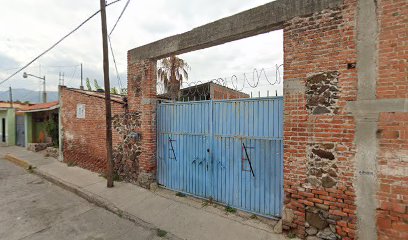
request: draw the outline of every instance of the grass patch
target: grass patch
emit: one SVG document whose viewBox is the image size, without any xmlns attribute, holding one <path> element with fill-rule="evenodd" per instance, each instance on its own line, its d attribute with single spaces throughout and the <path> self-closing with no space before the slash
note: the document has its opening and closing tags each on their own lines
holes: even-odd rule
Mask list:
<svg viewBox="0 0 408 240">
<path fill-rule="evenodd" d="M 167 234 L 167 232 L 166 231 L 161 229 L 157 229 L 157 236 L 162 237 L 166 236 Z"/>
<path fill-rule="evenodd" d="M 34 169 L 37 168 L 31 165 L 28 165 L 27 170 L 26 168 L 27 172 L 32 173 L 34 172 Z"/>
<path fill-rule="evenodd" d="M 205 200 L 202 202 L 202 206 L 205 207 L 209 205 L 212 205 L 214 202 L 212 197 L 208 198 L 210 199 Z"/>
<path fill-rule="evenodd" d="M 253 214 L 250 216 L 250 219 L 258 219 L 257 215 Z"/>
<path fill-rule="evenodd" d="M 77 163 L 73 162 L 68 162 L 67 165 L 68 167 L 72 167 L 77 166 Z"/>
<path fill-rule="evenodd" d="M 287 237 L 291 239 L 292 239 L 296 237 L 296 234 L 293 232 L 288 232 Z"/>
<path fill-rule="evenodd" d="M 113 181 L 120 182 L 122 182 L 123 181 L 121 177 L 117 174 L 115 173 L 113 176 Z"/>
<path fill-rule="evenodd" d="M 230 206 L 226 206 L 225 209 L 226 212 L 231 213 L 236 213 L 237 210 L 234 208 Z"/>
<path fill-rule="evenodd" d="M 213 198 L 211 196 L 208 200 L 209 204 L 213 204 Z"/>
<path fill-rule="evenodd" d="M 185 194 L 181 192 L 177 192 L 175 195 L 178 197 L 186 197 L 186 195 Z"/>
</svg>

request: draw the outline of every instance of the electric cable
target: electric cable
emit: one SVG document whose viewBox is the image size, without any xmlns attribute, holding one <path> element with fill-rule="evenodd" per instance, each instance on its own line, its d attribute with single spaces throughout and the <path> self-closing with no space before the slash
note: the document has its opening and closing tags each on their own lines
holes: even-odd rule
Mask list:
<svg viewBox="0 0 408 240">
<path fill-rule="evenodd" d="M 64 36 L 50 47 L 43 52 L 28 63 L 15 72 L 5 79 L 0 82 L 0 85 L 4 83 L 19 73 L 30 65 L 44 55 L 54 48 L 60 43 L 64 40 L 69 36 L 75 32 L 80 28 L 86 23 L 94 17 L 101 11 L 99 10 L 98 10 L 75 28 L 67 34 Z M 122 0 L 117 0 L 115 1 L 110 3 L 105 6 L 109 6 Z"/>
</svg>

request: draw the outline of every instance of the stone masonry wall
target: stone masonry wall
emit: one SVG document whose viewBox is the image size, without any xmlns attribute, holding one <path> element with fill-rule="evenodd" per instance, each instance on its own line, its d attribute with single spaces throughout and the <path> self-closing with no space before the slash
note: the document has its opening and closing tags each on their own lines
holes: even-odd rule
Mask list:
<svg viewBox="0 0 408 240">
<path fill-rule="evenodd" d="M 139 157 L 142 151 L 140 142 L 141 140 L 136 134 L 141 132 L 140 127 L 141 127 L 140 114 L 139 112 L 132 113 L 128 113 L 115 115 L 112 120 L 113 130 L 119 133 L 122 137 L 118 144 L 114 149 L 113 157 L 114 161 L 114 167 L 115 171 L 121 179 L 130 182 L 136 182 L 138 178 L 139 168 Z"/>
<path fill-rule="evenodd" d="M 354 177 L 353 158 L 355 151 L 354 141 L 355 127 L 354 117 L 345 110 L 346 101 L 356 101 L 357 79 L 355 65 L 356 60 L 355 29 L 355 1 L 346 0 L 342 8 L 328 10 L 308 16 L 295 18 L 285 24 L 284 31 L 284 96 L 285 100 L 284 125 L 284 177 L 285 207 L 283 217 L 284 229 L 295 232 L 299 237 L 310 239 L 355 239 L 357 220 L 356 216 L 355 193 L 353 182 Z"/>
</svg>

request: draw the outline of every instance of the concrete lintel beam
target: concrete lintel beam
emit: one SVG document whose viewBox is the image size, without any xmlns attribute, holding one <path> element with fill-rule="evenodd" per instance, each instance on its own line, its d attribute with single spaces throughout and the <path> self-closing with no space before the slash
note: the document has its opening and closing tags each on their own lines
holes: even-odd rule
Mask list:
<svg viewBox="0 0 408 240">
<path fill-rule="evenodd" d="M 297 94 L 295 93 L 305 94 L 306 90 L 306 88 L 303 80 L 299 79 L 287 79 L 283 81 L 283 86 L 284 94 Z"/>
<path fill-rule="evenodd" d="M 347 103 L 347 111 L 353 113 L 353 115 L 360 115 L 375 114 L 385 112 L 408 112 L 408 99 L 378 99 L 374 100 L 362 100 L 350 102 Z"/>
<path fill-rule="evenodd" d="M 129 50 L 129 61 L 132 63 L 146 59 L 159 59 L 173 55 L 177 55 L 218 45 L 268 32 L 275 30 L 282 29 L 284 22 L 298 16 L 303 16 L 312 14 L 323 10 L 340 6 L 344 0 L 278 0 L 216 21 L 193 29 L 187 32 L 169 37 L 131 50 Z"/>
</svg>

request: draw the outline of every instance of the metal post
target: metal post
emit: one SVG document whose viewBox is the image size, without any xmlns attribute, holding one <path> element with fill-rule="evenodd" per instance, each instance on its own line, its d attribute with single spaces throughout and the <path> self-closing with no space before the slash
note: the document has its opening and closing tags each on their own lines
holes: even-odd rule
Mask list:
<svg viewBox="0 0 408 240">
<path fill-rule="evenodd" d="M 41 79 L 43 79 L 43 103 L 46 103 L 47 101 L 46 85 L 46 81 L 45 76 Z"/>
<path fill-rule="evenodd" d="M 10 107 L 13 108 L 13 104 L 12 93 L 12 89 L 10 85 L 9 89 L 9 93 L 10 103 Z"/>
<path fill-rule="evenodd" d="M 101 14 L 102 31 L 103 49 L 103 61 L 104 79 L 105 95 L 106 117 L 106 136 L 107 158 L 107 188 L 113 187 L 113 171 L 112 148 L 112 140 L 111 117 L 111 107 L 110 94 L 109 71 L 108 46 L 107 37 L 106 11 L 105 6 L 105 0 L 100 0 Z"/>
<path fill-rule="evenodd" d="M 80 66 L 81 66 L 81 70 L 80 68 L 81 72 L 81 82 L 80 89 L 83 90 L 84 89 L 83 82 L 83 67 L 82 62 Z"/>
</svg>

